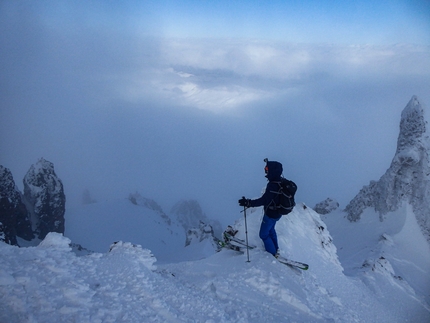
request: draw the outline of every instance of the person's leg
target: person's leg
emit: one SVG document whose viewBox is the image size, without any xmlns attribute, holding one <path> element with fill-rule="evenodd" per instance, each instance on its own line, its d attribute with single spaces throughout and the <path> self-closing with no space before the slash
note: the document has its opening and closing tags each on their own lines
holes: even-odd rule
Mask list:
<svg viewBox="0 0 430 323">
<path fill-rule="evenodd" d="M 271 229 L 269 233 L 269 237 L 270 237 L 273 243 L 275 248 L 275 252 L 279 249 L 277 237 L 277 233 L 276 232 L 275 227 L 277 220 L 275 220 L 275 222 Z"/>
<path fill-rule="evenodd" d="M 277 250 L 277 246 L 276 244 L 276 247 L 273 238 L 273 234 L 275 223 L 276 225 L 276 220 L 268 217 L 264 215 L 261 225 L 260 229 L 259 236 L 262 240 L 265 246 L 266 251 L 272 254 L 273 255 L 275 255 Z M 275 240 L 277 245 L 277 240 L 276 238 L 276 240 Z M 276 233 L 275 231 L 275 235 L 276 237 Z"/>
</svg>

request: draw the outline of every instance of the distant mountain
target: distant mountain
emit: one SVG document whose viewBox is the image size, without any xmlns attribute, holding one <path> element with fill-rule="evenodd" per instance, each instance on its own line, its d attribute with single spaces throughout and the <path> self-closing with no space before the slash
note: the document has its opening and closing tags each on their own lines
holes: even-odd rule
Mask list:
<svg viewBox="0 0 430 323">
<path fill-rule="evenodd" d="M 400 131 L 395 155 L 390 166 L 384 175 L 377 181 L 371 181 L 369 185 L 363 187 L 345 209 L 349 221 L 358 221 L 366 208 L 374 208 L 379 214 L 380 221 L 383 221 L 387 214 L 400 208 L 405 202 L 411 205 L 420 227 L 429 242 L 430 240 L 430 168 L 429 163 L 430 141 L 425 108 L 414 95 L 401 114 Z"/>
<path fill-rule="evenodd" d="M 157 202 L 151 199 L 146 198 L 142 196 L 138 193 L 137 192 L 133 194 L 130 194 L 129 199 L 133 204 L 143 206 L 147 208 L 156 212 L 166 223 L 169 227 L 172 223 L 172 222 L 169 216 L 162 210 L 161 206 L 157 204 Z"/>
</svg>

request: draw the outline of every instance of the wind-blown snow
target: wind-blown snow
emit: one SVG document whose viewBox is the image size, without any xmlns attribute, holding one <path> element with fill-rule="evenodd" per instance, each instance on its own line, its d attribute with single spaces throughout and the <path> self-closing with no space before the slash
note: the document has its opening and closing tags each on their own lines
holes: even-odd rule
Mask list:
<svg viewBox="0 0 430 323">
<path fill-rule="evenodd" d="M 300 271 L 281 264 L 265 251 L 258 236 L 258 230 L 262 215 L 261 209 L 247 210 L 248 237 L 250 244 L 256 244 L 258 249 L 250 250 L 248 263 L 246 254 L 224 249 L 217 253 L 207 250 L 206 259 L 178 262 L 182 253 L 177 251 L 172 263 L 156 263 L 157 253 L 152 254 L 146 247 L 118 241 L 109 251 L 78 257 L 69 247 L 70 239 L 57 233 L 51 233 L 36 247 L 21 248 L 0 243 L 0 322 L 252 322 L 430 322 L 428 291 L 430 272 L 430 253 L 410 207 L 406 205 L 387 221 L 380 223 L 377 214 L 363 214 L 361 223 L 349 223 L 341 211 L 324 216 L 328 227 L 312 209 L 299 204 L 292 213 L 282 218 L 277 225 L 280 246 L 283 255 L 310 264 L 309 271 Z M 241 213 L 234 225 L 244 238 L 244 219 Z M 364 228 L 374 228 L 360 236 L 356 232 Z M 199 244 L 192 244 L 190 248 L 196 248 Z"/>
</svg>

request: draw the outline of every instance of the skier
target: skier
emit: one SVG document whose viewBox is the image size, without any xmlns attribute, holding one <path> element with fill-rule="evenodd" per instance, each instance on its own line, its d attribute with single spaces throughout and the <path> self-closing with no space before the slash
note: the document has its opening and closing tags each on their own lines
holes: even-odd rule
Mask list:
<svg viewBox="0 0 430 323">
<path fill-rule="evenodd" d="M 264 243 L 266 251 L 277 257 L 279 256 L 279 250 L 277 236 L 275 229 L 276 222 L 282 217 L 277 210 L 276 205 L 279 204 L 279 197 L 277 193 L 279 189 L 279 186 L 277 182 L 281 181 L 281 177 L 283 170 L 282 164 L 276 161 L 268 161 L 266 157 L 265 162 L 266 162 L 265 171 L 266 175 L 265 176 L 269 181 L 266 187 L 265 193 L 259 198 L 254 200 L 243 197 L 238 201 L 240 206 L 247 207 L 245 208 L 252 207 L 264 206 L 264 216 L 260 227 L 259 236 Z"/>
</svg>

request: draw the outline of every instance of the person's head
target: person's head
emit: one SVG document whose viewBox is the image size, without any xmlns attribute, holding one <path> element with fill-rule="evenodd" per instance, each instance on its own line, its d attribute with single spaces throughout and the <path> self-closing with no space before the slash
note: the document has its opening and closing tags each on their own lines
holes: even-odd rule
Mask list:
<svg viewBox="0 0 430 323">
<path fill-rule="evenodd" d="M 269 181 L 278 179 L 281 177 L 283 170 L 282 164 L 276 161 L 270 161 L 266 158 L 263 160 L 266 162 L 265 171 L 266 175 L 265 177 L 269 179 Z"/>
</svg>

